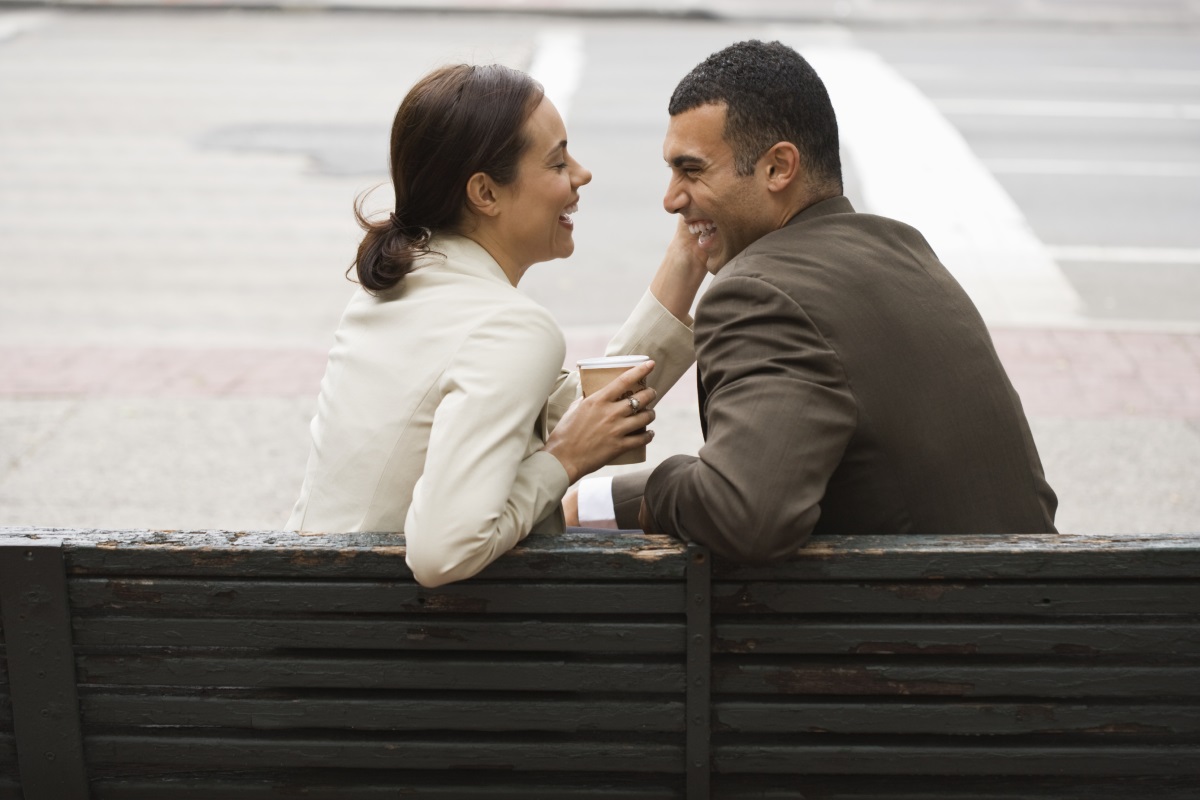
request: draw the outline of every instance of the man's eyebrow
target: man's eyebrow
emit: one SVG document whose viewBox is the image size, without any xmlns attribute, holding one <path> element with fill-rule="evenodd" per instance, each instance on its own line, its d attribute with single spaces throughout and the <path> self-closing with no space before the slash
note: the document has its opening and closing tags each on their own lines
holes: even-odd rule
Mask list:
<svg viewBox="0 0 1200 800">
<path fill-rule="evenodd" d="M 700 157 L 689 155 L 678 155 L 671 159 L 669 163 L 673 167 L 682 169 L 687 166 L 702 166 L 704 162 Z"/>
</svg>

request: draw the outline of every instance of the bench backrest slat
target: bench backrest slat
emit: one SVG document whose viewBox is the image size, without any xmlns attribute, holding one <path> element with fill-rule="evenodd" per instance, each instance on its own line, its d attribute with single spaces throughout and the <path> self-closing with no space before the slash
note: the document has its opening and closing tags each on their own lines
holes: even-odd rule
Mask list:
<svg viewBox="0 0 1200 800">
<path fill-rule="evenodd" d="M 314 612 L 364 615 L 408 613 L 426 615 L 476 614 L 535 614 L 540 615 L 595 614 L 600 603 L 608 614 L 641 615 L 684 612 L 684 588 L 681 583 L 653 582 L 631 582 L 525 583 L 519 593 L 508 583 L 477 580 L 447 585 L 432 593 L 409 580 L 342 581 L 281 579 L 269 580 L 257 576 L 253 579 L 177 578 L 75 578 L 70 585 L 70 602 L 75 611 L 124 611 L 170 615 L 241 616 L 266 610 L 275 615 L 309 614 Z"/>
</svg>

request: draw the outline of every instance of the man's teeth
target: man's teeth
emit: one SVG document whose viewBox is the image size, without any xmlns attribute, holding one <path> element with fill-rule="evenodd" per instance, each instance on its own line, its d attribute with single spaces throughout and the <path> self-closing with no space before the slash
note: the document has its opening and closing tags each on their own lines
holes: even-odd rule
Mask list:
<svg viewBox="0 0 1200 800">
<path fill-rule="evenodd" d="M 698 236 L 697 242 L 702 248 L 707 247 L 712 240 L 718 227 L 710 221 L 701 221 L 688 224 L 689 232 Z"/>
</svg>

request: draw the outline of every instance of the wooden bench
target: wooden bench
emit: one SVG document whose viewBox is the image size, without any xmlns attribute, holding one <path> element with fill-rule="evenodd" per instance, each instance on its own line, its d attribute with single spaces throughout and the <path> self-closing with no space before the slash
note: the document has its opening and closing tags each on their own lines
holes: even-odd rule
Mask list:
<svg viewBox="0 0 1200 800">
<path fill-rule="evenodd" d="M 288 533 L 98 531 L 0 528 L 0 797 L 4 800 L 256 800 L 260 798 L 606 798 L 877 800 L 978 799 L 1194 800 L 1200 796 L 1200 535 L 833 537 L 815 540 L 800 560 L 765 569 L 710 562 L 705 550 L 642 535 L 532 537 L 474 580 L 433 590 L 417 587 L 405 566 L 402 537 L 380 534 L 314 536 Z"/>
</svg>

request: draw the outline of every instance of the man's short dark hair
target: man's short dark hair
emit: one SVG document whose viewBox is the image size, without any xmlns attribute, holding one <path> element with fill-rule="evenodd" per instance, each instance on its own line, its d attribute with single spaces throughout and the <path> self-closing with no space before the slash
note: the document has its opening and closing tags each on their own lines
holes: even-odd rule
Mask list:
<svg viewBox="0 0 1200 800">
<path fill-rule="evenodd" d="M 668 111 L 673 116 L 703 105 L 724 103 L 728 109 L 724 136 L 733 149 L 737 173 L 751 175 L 760 156 L 776 143 L 786 141 L 794 144 L 804 158 L 813 184 L 842 192 L 842 183 L 838 131 L 835 113 L 823 82 L 808 62 L 793 49 L 781 43 L 750 40 L 734 44 L 710 56 L 694 68 L 680 81 L 671 98 Z"/>
</svg>

